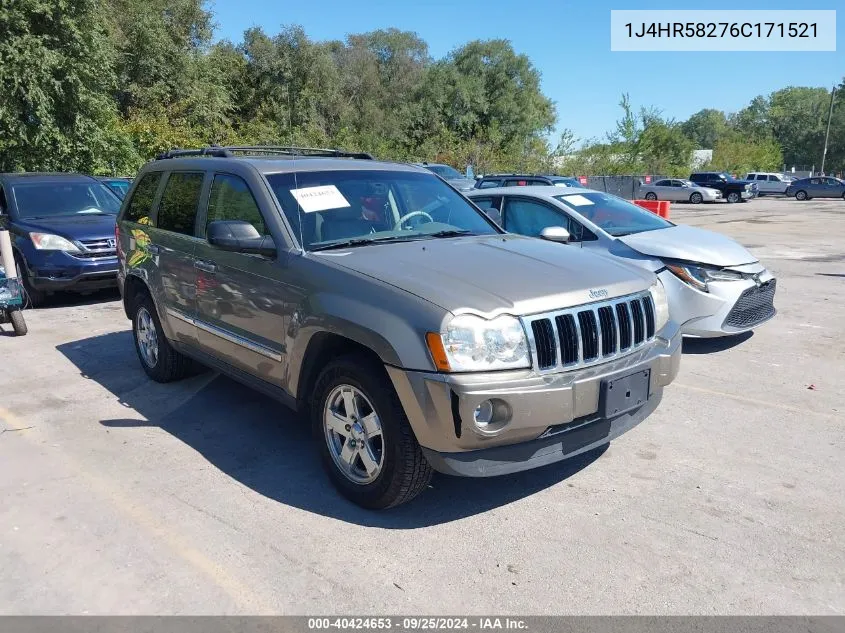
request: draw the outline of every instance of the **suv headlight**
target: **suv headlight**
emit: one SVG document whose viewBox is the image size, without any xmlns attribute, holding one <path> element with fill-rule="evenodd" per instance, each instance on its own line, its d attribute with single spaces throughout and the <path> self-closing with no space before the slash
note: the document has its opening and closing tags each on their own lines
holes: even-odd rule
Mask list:
<svg viewBox="0 0 845 633">
<path fill-rule="evenodd" d="M 34 246 L 38 250 L 46 250 L 70 252 L 75 253 L 81 251 L 77 246 L 67 239 L 57 235 L 44 233 L 32 232 L 29 236 Z"/>
<path fill-rule="evenodd" d="M 447 323 L 439 334 L 431 332 L 427 334 L 427 342 L 436 366 L 440 371 L 462 372 L 525 368 L 530 367 L 527 337 L 520 321 L 512 316 L 502 316 L 489 320 L 474 315 L 464 314 L 456 316 Z"/>
<path fill-rule="evenodd" d="M 738 272 L 705 267 L 689 264 L 671 264 L 667 263 L 666 266 L 673 274 L 686 283 L 694 288 L 704 292 L 709 292 L 708 285 L 708 281 L 730 281 L 739 280 L 744 278 L 743 274 Z"/>
<path fill-rule="evenodd" d="M 655 309 L 655 331 L 658 332 L 665 326 L 669 319 L 669 308 L 667 296 L 662 281 L 658 278 L 654 284 L 649 288 Z"/>
</svg>

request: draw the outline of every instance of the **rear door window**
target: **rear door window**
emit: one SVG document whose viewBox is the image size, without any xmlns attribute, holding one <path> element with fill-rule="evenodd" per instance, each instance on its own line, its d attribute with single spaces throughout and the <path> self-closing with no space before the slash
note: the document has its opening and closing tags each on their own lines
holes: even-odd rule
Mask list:
<svg viewBox="0 0 845 633">
<path fill-rule="evenodd" d="M 169 177 L 160 201 L 157 216 L 157 228 L 185 235 L 194 235 L 194 228 L 204 175 L 199 173 L 172 172 Z"/>
<path fill-rule="evenodd" d="M 136 187 L 128 204 L 126 212 L 123 219 L 127 221 L 144 224 L 149 224 L 152 213 L 152 208 L 156 193 L 158 189 L 162 174 L 161 172 L 150 172 L 143 176 L 141 180 Z"/>
<path fill-rule="evenodd" d="M 493 188 L 501 186 L 501 180 L 483 180 L 478 188 L 484 189 L 482 188 Z"/>
</svg>

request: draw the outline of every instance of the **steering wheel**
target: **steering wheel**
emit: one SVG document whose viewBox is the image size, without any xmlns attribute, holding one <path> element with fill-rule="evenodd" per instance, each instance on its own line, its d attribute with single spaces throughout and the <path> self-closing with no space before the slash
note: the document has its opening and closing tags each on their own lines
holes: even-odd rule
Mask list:
<svg viewBox="0 0 845 633">
<path fill-rule="evenodd" d="M 401 230 L 403 224 L 409 219 L 413 217 L 419 216 L 423 216 L 427 218 L 429 222 L 434 222 L 433 218 L 427 212 L 423 211 L 413 211 L 401 217 L 394 225 L 393 230 Z"/>
</svg>

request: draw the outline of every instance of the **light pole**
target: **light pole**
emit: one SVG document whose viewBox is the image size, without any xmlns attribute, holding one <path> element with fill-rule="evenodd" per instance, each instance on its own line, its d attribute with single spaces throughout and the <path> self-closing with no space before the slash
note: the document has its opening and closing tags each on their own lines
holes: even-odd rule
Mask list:
<svg viewBox="0 0 845 633">
<path fill-rule="evenodd" d="M 833 111 L 834 99 L 836 88 L 835 83 L 832 89 L 831 96 L 827 126 L 824 145 L 823 155 L 821 165 L 820 172 L 823 176 L 825 172 L 824 169 L 826 156 L 828 148 L 828 143 L 831 124 L 832 113 Z"/>
</svg>

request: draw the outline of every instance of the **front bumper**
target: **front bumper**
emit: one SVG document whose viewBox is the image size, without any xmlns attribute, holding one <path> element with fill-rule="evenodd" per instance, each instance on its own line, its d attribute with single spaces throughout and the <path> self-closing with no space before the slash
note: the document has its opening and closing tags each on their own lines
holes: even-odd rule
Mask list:
<svg viewBox="0 0 845 633">
<path fill-rule="evenodd" d="M 107 257 L 92 259 L 79 258 L 60 251 L 51 251 L 27 258 L 28 280 L 33 289 L 49 292 L 56 291 L 65 291 L 84 292 L 113 287 L 117 285 L 118 257 Z"/>
<path fill-rule="evenodd" d="M 407 371 L 392 367 L 387 369 L 417 438 L 429 462 L 437 471 L 465 476 L 491 476 L 525 470 L 574 456 L 606 443 L 645 419 L 659 403 L 663 390 L 677 375 L 681 356 L 680 331 L 671 320 L 650 346 L 618 359 L 587 368 L 540 375 L 531 370 L 472 374 L 443 374 Z M 598 416 L 601 385 L 604 380 L 620 378 L 644 370 L 651 371 L 648 399 L 639 409 L 610 419 Z M 484 433 L 474 424 L 474 412 L 480 403 L 494 398 L 506 401 L 512 413 L 510 422 L 497 433 Z"/>
<path fill-rule="evenodd" d="M 774 310 L 760 319 L 739 327 L 732 325 L 728 318 L 737 303 L 746 291 L 756 288 L 757 284 L 751 279 L 708 283 L 709 292 L 702 292 L 686 284 L 666 269 L 659 276 L 665 287 L 672 317 L 681 324 L 681 331 L 684 336 L 700 338 L 712 338 L 740 334 L 751 330 L 771 320 L 776 314 Z M 759 263 L 736 268 L 740 271 L 758 275 L 761 283 L 775 282 L 774 276 Z"/>
</svg>

